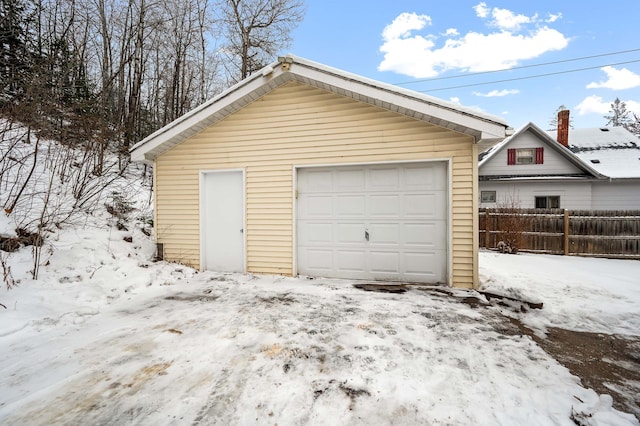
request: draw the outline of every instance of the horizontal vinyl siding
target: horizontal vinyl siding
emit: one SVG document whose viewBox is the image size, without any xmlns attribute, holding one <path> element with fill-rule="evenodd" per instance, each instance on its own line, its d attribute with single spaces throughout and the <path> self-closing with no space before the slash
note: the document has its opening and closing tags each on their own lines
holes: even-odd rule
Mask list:
<svg viewBox="0 0 640 426">
<path fill-rule="evenodd" d="M 588 181 L 578 182 L 521 182 L 517 183 L 507 182 L 480 182 L 479 187 L 480 190 L 478 196 L 480 199 L 482 191 L 496 191 L 496 203 L 480 203 L 480 207 L 485 208 L 513 207 L 518 208 L 535 208 L 535 196 L 560 196 L 560 208 L 567 209 L 592 209 L 592 182 Z"/>
<path fill-rule="evenodd" d="M 592 209 L 609 210 L 640 210 L 640 180 L 632 180 L 630 181 L 618 180 L 608 181 L 598 182 L 593 184 Z"/>
<path fill-rule="evenodd" d="M 252 273 L 292 274 L 294 270 L 293 248 L 294 224 L 293 167 L 302 165 L 451 159 L 453 182 L 452 206 L 454 235 L 452 272 L 454 285 L 471 286 L 472 280 L 473 191 L 472 146 L 471 137 L 301 84 L 293 82 L 279 88 L 161 155 L 156 159 L 157 240 L 165 244 L 165 255 L 168 260 L 179 255 L 176 259 L 199 268 L 199 172 L 209 170 L 231 168 L 244 168 L 246 173 L 246 208 L 247 270 Z"/>
</svg>

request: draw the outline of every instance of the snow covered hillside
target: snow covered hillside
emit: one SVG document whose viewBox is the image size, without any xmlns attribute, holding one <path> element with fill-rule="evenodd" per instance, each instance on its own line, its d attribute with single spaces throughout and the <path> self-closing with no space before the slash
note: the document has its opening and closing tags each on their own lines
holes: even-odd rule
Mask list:
<svg viewBox="0 0 640 426">
<path fill-rule="evenodd" d="M 94 208 L 47 232 L 38 279 L 32 279 L 32 246 L 1 256 L 11 269 L 12 289 L 0 291 L 0 348 L 0 425 L 103 424 L 179 425 L 186 424 L 297 424 L 590 425 L 639 425 L 636 416 L 613 409 L 611 397 L 588 388 L 508 319 L 515 316 L 542 336 L 549 327 L 561 328 L 640 337 L 640 262 L 546 256 L 481 253 L 481 272 L 485 290 L 543 302 L 545 308 L 519 313 L 491 304 L 478 292 L 454 290 L 447 294 L 420 287 L 408 287 L 404 293 L 367 292 L 353 287 L 353 281 L 198 272 L 182 265 L 153 261 L 154 243 L 148 233 L 148 188 L 139 180 L 140 171 L 133 171 L 130 178 L 114 181 Z M 15 223 L 4 214 L 0 215 L 0 233 L 12 232 Z M 119 218 L 108 212 L 118 203 L 134 208 Z"/>
</svg>

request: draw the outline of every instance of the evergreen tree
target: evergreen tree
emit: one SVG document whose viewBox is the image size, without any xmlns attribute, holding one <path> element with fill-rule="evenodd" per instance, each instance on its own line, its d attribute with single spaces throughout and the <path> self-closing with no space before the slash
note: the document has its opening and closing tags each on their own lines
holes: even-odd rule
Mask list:
<svg viewBox="0 0 640 426">
<path fill-rule="evenodd" d="M 1 92 L 5 100 L 14 98 L 24 93 L 26 81 L 30 77 L 26 74 L 30 68 L 30 56 L 27 48 L 28 42 L 27 26 L 32 19 L 28 14 L 28 5 L 26 1 L 16 0 L 0 0 L 0 76 Z"/>
</svg>

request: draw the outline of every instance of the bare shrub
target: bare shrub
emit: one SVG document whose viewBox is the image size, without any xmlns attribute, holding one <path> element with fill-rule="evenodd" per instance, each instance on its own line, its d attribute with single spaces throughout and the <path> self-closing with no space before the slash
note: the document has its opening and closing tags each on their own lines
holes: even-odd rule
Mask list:
<svg viewBox="0 0 640 426">
<path fill-rule="evenodd" d="M 69 222 L 80 213 L 91 213 L 99 206 L 103 193 L 112 183 L 121 178 L 126 169 L 121 170 L 119 159 L 114 154 L 103 157 L 103 153 L 96 150 L 88 143 L 83 146 L 60 143 L 41 139 L 37 132 L 33 132 L 18 123 L 12 123 L 0 128 L 0 151 L 4 153 L 0 159 L 0 203 L 4 208 L 4 213 L 13 220 L 16 228 L 33 235 L 33 266 L 32 275 L 35 280 L 38 275 L 42 246 L 47 234 Z"/>
<path fill-rule="evenodd" d="M 508 196 L 504 202 L 500 203 L 498 207 L 495 211 L 497 215 L 497 224 L 496 228 L 498 231 L 496 248 L 502 252 L 516 254 L 523 241 L 524 234 L 527 228 L 526 223 L 526 218 L 522 213 L 519 200 L 514 196 Z"/>
</svg>

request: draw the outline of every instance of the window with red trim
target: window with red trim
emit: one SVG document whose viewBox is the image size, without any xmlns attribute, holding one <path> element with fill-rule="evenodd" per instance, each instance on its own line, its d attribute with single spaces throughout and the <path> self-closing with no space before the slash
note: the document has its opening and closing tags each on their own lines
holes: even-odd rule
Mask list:
<svg viewBox="0 0 640 426">
<path fill-rule="evenodd" d="M 508 149 L 507 154 L 507 164 L 510 165 L 543 164 L 544 160 L 544 147 L 538 147 L 536 148 L 514 148 Z"/>
</svg>

